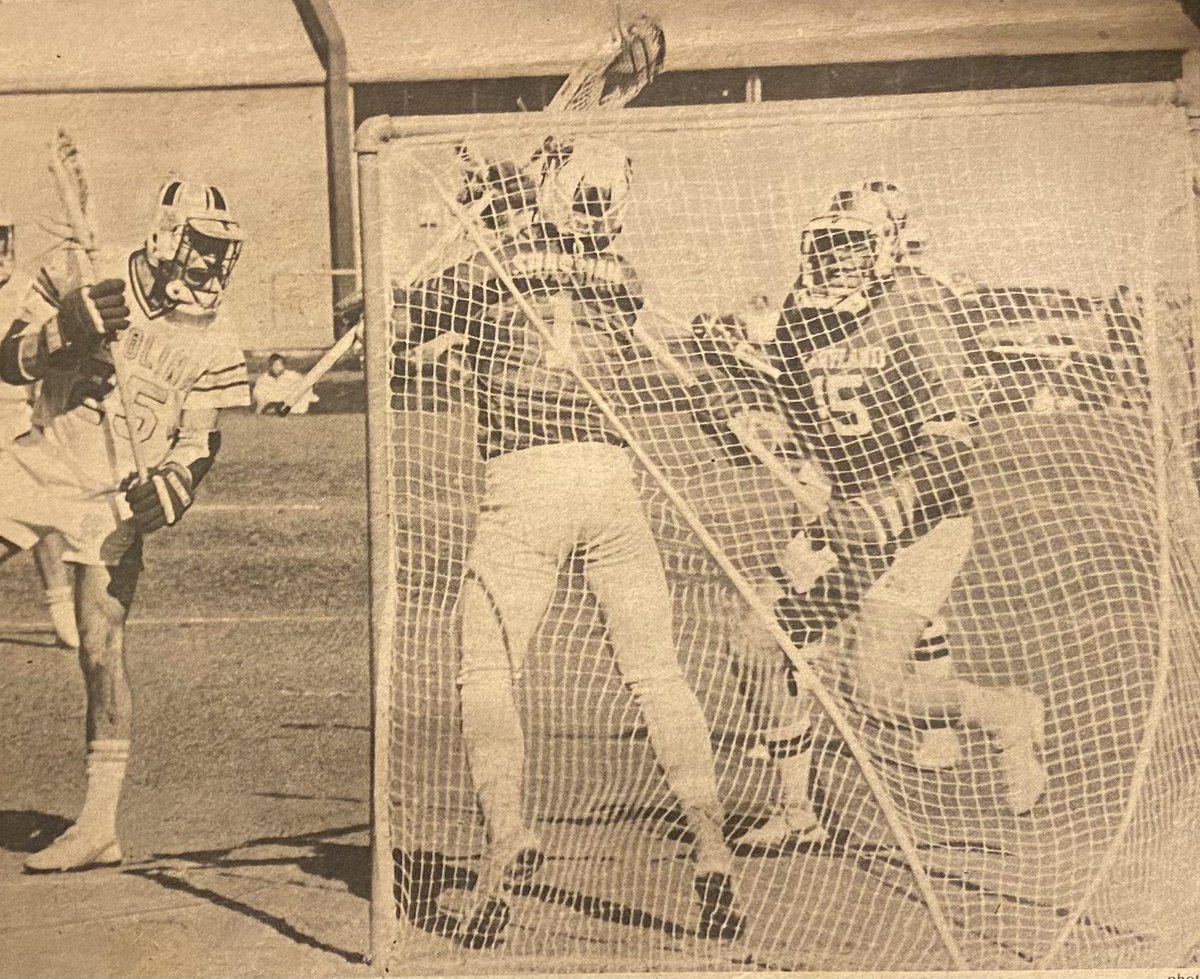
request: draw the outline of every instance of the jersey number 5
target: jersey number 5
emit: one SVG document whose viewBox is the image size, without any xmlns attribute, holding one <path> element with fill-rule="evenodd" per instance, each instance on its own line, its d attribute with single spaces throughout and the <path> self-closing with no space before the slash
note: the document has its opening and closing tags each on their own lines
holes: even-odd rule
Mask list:
<svg viewBox="0 0 1200 979">
<path fill-rule="evenodd" d="M 133 396 L 131 400 L 132 422 L 127 429 L 122 425 L 116 430 L 123 433 L 127 431 L 135 433 L 139 443 L 144 443 L 152 437 L 157 427 L 160 411 L 169 398 L 168 391 L 161 386 L 144 378 L 137 378 L 133 386 Z"/>
<path fill-rule="evenodd" d="M 836 435 L 844 437 L 857 437 L 869 434 L 873 428 L 869 410 L 861 396 L 864 383 L 864 375 L 857 373 L 840 373 L 829 375 L 818 375 L 813 378 L 813 389 L 819 417 L 830 424 Z"/>
</svg>

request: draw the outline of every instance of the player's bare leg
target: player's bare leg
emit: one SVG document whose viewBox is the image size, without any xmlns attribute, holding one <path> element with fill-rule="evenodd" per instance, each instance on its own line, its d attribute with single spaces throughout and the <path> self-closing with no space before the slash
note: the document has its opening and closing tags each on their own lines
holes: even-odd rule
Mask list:
<svg viewBox="0 0 1200 979">
<path fill-rule="evenodd" d="M 122 856 L 116 828 L 117 811 L 128 759 L 132 716 L 132 696 L 126 672 L 124 651 L 125 625 L 140 570 L 140 548 L 134 546 L 118 566 L 79 566 L 77 576 L 80 636 L 80 661 L 86 689 L 87 789 L 84 805 L 73 825 L 49 847 L 29 857 L 24 866 L 27 872 L 49 872 L 75 870 L 120 863 Z"/>
<path fill-rule="evenodd" d="M 970 551 L 973 524 L 970 516 L 942 520 L 918 541 L 900 552 L 889 570 L 867 591 L 857 622 L 855 641 L 856 681 L 867 702 L 886 712 L 896 711 L 932 726 L 914 761 L 928 763 L 957 761 L 950 723 L 976 724 L 988 734 L 1004 778 L 1007 807 L 1017 815 L 1030 811 L 1046 789 L 1046 773 L 1037 755 L 1044 738 L 1044 705 L 1038 694 L 1018 688 L 985 687 L 955 676 L 948 658 L 916 665 L 912 654 L 929 635 L 930 625 L 949 596 L 951 585 Z"/>
<path fill-rule="evenodd" d="M 79 635 L 76 617 L 74 570 L 63 561 L 64 541 L 60 534 L 53 532 L 44 537 L 32 548 L 35 564 L 42 582 L 47 607 L 59 644 L 68 648 L 79 649 Z"/>
<path fill-rule="evenodd" d="M 756 610 L 739 604 L 730 637 L 730 654 L 739 679 L 739 687 L 758 730 L 763 751 L 777 774 L 776 805 L 764 823 L 743 833 L 735 842 L 735 853 L 746 855 L 772 855 L 798 846 L 820 844 L 828 837 L 811 800 L 812 759 L 811 718 L 814 705 L 810 694 L 799 686 L 795 671 Z M 785 591 L 776 581 L 764 581 L 757 589 L 764 608 L 773 609 Z"/>
</svg>

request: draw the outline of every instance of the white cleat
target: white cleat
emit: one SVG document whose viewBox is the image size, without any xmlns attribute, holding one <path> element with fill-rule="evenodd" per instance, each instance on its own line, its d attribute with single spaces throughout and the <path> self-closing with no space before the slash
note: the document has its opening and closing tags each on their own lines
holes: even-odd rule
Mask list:
<svg viewBox="0 0 1200 979">
<path fill-rule="evenodd" d="M 961 761 L 963 754 L 961 740 L 957 732 L 950 727 L 929 728 L 923 734 L 913 754 L 913 763 L 918 769 L 932 770 L 951 769 Z"/>
<path fill-rule="evenodd" d="M 1022 815 L 1031 811 L 1045 793 L 1048 781 L 1047 773 L 1038 756 L 1045 739 L 1045 704 L 1040 696 L 1029 690 L 1014 688 L 1006 690 L 989 691 L 988 710 L 979 719 L 991 735 L 1005 783 L 1006 806 L 1013 814 Z"/>
<path fill-rule="evenodd" d="M 121 864 L 123 857 L 119 844 L 110 833 L 95 833 L 73 825 L 46 848 L 30 856 L 24 863 L 24 870 L 28 873 L 48 873 L 74 871 Z"/>
<path fill-rule="evenodd" d="M 765 823 L 742 834 L 735 842 L 735 851 L 740 855 L 770 855 L 792 850 L 805 845 L 816 846 L 828 840 L 828 833 L 812 810 L 804 807 L 795 807 L 772 815 Z"/>
</svg>

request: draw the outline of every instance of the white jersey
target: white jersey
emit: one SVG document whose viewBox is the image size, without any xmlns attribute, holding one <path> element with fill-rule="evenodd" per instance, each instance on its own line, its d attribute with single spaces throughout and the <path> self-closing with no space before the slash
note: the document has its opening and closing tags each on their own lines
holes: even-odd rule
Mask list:
<svg viewBox="0 0 1200 979">
<path fill-rule="evenodd" d="M 138 288 L 131 260 L 127 276 L 126 300 L 131 310 L 131 325 L 111 348 L 106 347 L 76 365 L 47 369 L 34 409 L 34 422 L 44 436 L 34 445 L 18 448 L 24 463 L 45 473 L 53 470 L 79 488 L 98 493 L 115 491 L 136 468 L 130 442 L 130 432 L 140 444 L 142 457 L 149 468 L 160 465 L 171 449 L 183 412 L 249 405 L 249 387 L 243 353 L 236 336 L 218 313 L 195 314 L 181 309 L 150 309 Z M 126 389 L 119 393 L 112 382 L 114 356 L 121 359 Z M 126 419 L 123 402 L 130 404 L 131 424 Z"/>
</svg>

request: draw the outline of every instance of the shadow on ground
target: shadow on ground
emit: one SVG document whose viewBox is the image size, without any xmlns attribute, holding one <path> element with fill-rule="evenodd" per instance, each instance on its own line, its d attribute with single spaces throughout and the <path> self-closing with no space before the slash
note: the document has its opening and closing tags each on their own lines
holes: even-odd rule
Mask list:
<svg viewBox="0 0 1200 979">
<path fill-rule="evenodd" d="M 265 925 L 296 944 L 338 956 L 346 962 L 356 964 L 364 962 L 363 954 L 340 948 L 303 931 L 281 915 L 249 903 L 244 896 L 229 895 L 196 879 L 211 871 L 241 874 L 255 870 L 293 871 L 342 885 L 351 896 L 366 899 L 369 893 L 369 849 L 365 846 L 336 842 L 343 837 L 364 832 L 368 827 L 358 824 L 294 835 L 252 838 L 229 847 L 154 854 L 150 859 L 124 864 L 119 873 L 148 880 L 168 890 L 205 901 Z M 61 816 L 31 810 L 0 810 L 0 850 L 18 853 L 33 853 L 47 846 L 72 823 Z"/>
<path fill-rule="evenodd" d="M 47 846 L 71 825 L 70 821 L 60 816 L 37 811 L 25 810 L 0 810 L 0 850 L 18 853 L 31 853 L 39 851 Z"/>
</svg>

